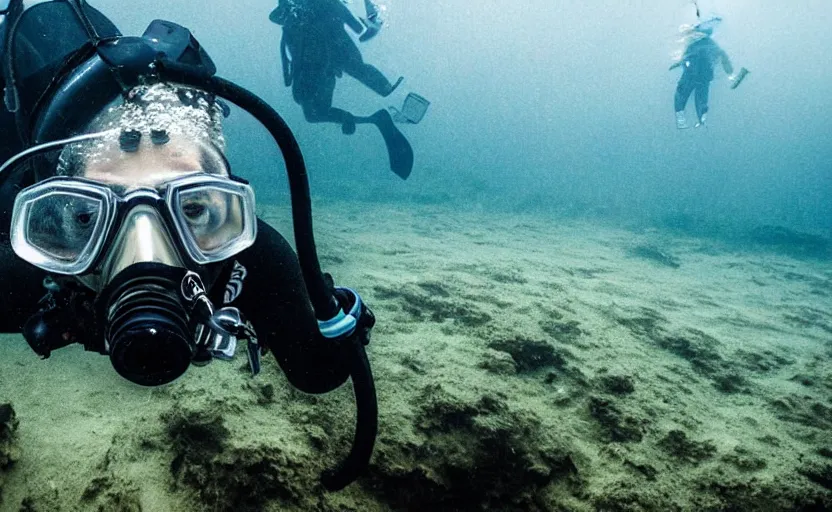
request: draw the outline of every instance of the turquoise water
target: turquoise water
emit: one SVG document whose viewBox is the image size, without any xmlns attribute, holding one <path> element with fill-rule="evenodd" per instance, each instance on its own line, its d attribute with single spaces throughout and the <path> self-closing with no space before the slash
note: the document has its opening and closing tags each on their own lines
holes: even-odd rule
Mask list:
<svg viewBox="0 0 832 512">
<path fill-rule="evenodd" d="M 824 67 L 832 37 L 821 21 L 829 15 L 829 4 L 818 0 L 795 6 L 781 2 L 700 2 L 702 14 L 717 13 L 724 19 L 714 36 L 736 66 L 750 69 L 752 73 L 739 89 L 730 91 L 725 74 L 719 70 L 711 88 L 711 111 L 707 130 L 675 131 L 672 99 L 679 71 L 668 72 L 680 25 L 696 21 L 692 3 L 681 1 L 650 5 L 639 2 L 600 1 L 580 7 L 535 0 L 526 2 L 445 0 L 424 5 L 386 0 L 387 23 L 379 36 L 361 46 L 365 59 L 390 77 L 405 76 L 404 84 L 389 99 L 381 99 L 349 77 L 339 80 L 334 103 L 362 115 L 401 102 L 406 93 L 414 91 L 433 102 L 423 125 L 403 128 L 415 148 L 416 164 L 412 180 L 402 183 L 385 171 L 382 142 L 373 128 L 362 126 L 354 137 L 343 137 L 337 127 L 307 124 L 281 81 L 279 63 L 280 28 L 267 20 L 274 2 L 208 2 L 198 10 L 185 3 L 146 1 L 139 10 L 105 0 L 98 4 L 127 33 L 140 33 L 150 20 L 160 16 L 189 26 L 217 63 L 221 73 L 260 94 L 284 115 L 298 136 L 309 163 L 315 191 L 340 198 L 350 194 L 398 201 L 404 198 L 453 198 L 463 204 L 476 203 L 523 210 L 531 207 L 654 219 L 671 214 L 684 215 L 703 223 L 741 225 L 775 224 L 830 236 L 832 175 L 829 171 L 832 86 Z M 360 15 L 364 6 L 355 0 L 350 7 Z M 251 151 L 262 151 L 260 143 L 252 143 Z M 687 117 L 694 118 L 691 98 Z"/>
</svg>

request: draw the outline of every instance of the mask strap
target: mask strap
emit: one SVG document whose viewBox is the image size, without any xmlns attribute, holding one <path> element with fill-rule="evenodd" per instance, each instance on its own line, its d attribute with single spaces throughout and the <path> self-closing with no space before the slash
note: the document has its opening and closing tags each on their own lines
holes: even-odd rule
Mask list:
<svg viewBox="0 0 832 512">
<path fill-rule="evenodd" d="M 83 7 L 87 6 L 86 0 L 66 0 L 83 26 L 94 49 L 99 58 L 108 64 L 108 68 L 112 77 L 118 84 L 123 94 L 127 92 L 130 88 L 122 78 L 118 68 L 112 65 L 100 49 L 101 37 L 87 15 L 84 11 Z"/>
<path fill-rule="evenodd" d="M 4 171 L 20 160 L 31 155 L 43 153 L 57 147 L 73 143 L 81 142 L 90 139 L 101 138 L 118 130 L 117 129 L 100 132 L 92 133 L 40 144 L 31 147 L 15 155 L 0 166 L 0 184 L 5 180 Z"/>
<path fill-rule="evenodd" d="M 86 4 L 86 0 L 67 0 L 67 2 L 71 7 L 87 33 L 90 40 L 96 48 L 101 40 L 101 38 L 87 16 L 83 9 Z"/>
</svg>

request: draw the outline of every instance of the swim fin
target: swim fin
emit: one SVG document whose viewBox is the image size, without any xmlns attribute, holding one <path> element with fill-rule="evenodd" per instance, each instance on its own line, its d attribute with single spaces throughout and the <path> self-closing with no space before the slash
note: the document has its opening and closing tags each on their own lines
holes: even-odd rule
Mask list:
<svg viewBox="0 0 832 512">
<path fill-rule="evenodd" d="M 405 180 L 408 178 L 412 170 L 414 161 L 414 155 L 411 145 L 402 133 L 396 126 L 390 114 L 387 110 L 382 109 L 369 116 L 369 121 L 377 126 L 384 140 L 388 150 L 389 160 L 391 170 L 401 178 Z"/>
<path fill-rule="evenodd" d="M 365 0 L 365 6 L 366 18 L 360 18 L 366 28 L 359 38 L 359 42 L 365 42 L 375 37 L 379 32 L 383 24 L 383 20 L 379 15 L 379 10 L 377 5 L 370 0 Z"/>
<path fill-rule="evenodd" d="M 737 88 L 742 82 L 745 78 L 750 72 L 749 70 L 744 67 L 742 67 L 738 73 L 733 77 L 731 77 L 731 83 L 730 87 L 732 90 Z"/>
<path fill-rule="evenodd" d="M 430 102 L 420 95 L 411 92 L 405 99 L 403 104 L 402 111 L 393 106 L 388 107 L 393 119 L 395 123 L 417 124 L 422 120 L 428 109 Z"/>
<path fill-rule="evenodd" d="M 684 111 L 679 111 L 675 113 L 676 119 L 676 125 L 678 130 L 686 129 L 689 127 L 687 124 L 685 113 Z"/>
</svg>

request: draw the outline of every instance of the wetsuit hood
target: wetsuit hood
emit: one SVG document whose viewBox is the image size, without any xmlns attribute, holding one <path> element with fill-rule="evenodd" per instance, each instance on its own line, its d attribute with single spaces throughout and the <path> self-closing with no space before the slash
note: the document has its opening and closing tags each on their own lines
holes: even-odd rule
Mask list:
<svg viewBox="0 0 832 512">
<path fill-rule="evenodd" d="M 112 22 L 100 12 L 84 2 L 46 2 L 37 4 L 24 10 L 21 1 L 12 1 L 10 7 L 4 38 L 4 74 L 6 81 L 4 93 L 4 101 L 7 109 L 15 114 L 19 134 L 25 145 L 33 143 L 30 122 L 44 103 L 48 102 L 52 85 L 89 54 L 92 36 L 104 40 L 122 35 Z M 77 15 L 75 9 L 80 10 L 86 18 L 86 23 Z M 50 34 L 48 38 L 42 34 Z"/>
</svg>

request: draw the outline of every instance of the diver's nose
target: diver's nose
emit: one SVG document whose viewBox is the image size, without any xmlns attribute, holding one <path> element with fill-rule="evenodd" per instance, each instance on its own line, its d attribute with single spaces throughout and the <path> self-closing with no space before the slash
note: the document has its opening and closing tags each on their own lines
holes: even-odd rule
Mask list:
<svg viewBox="0 0 832 512">
<path fill-rule="evenodd" d="M 173 240 L 160 215 L 155 209 L 145 205 L 137 205 L 126 215 L 102 269 L 102 276 L 104 283 L 108 283 L 113 277 L 126 268 L 134 264 L 149 262 L 159 263 L 174 267 L 184 267 Z"/>
</svg>

